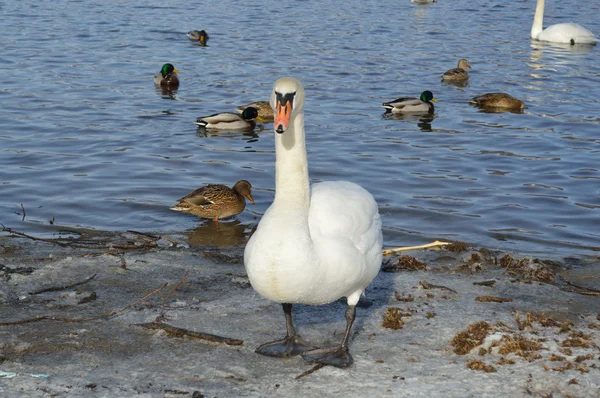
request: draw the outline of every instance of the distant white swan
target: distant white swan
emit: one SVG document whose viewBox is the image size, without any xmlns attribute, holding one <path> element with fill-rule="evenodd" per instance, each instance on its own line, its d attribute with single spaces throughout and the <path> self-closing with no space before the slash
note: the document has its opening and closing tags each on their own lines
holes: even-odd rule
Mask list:
<svg viewBox="0 0 600 398">
<path fill-rule="evenodd" d="M 381 222 L 376 201 L 365 189 L 351 182 L 336 181 L 314 184 L 310 190 L 304 127 L 304 89 L 300 82 L 291 78 L 280 78 L 275 83 L 270 102 L 275 112 L 276 186 L 274 201 L 265 213 L 245 249 L 244 262 L 251 285 L 260 295 L 270 300 L 282 303 L 286 320 L 287 334 L 284 339 L 261 345 L 255 352 L 274 357 L 286 357 L 301 354 L 305 360 L 344 368 L 351 365 L 353 361 L 348 349 L 348 345 L 359 299 L 364 290 L 379 272 L 382 259 L 382 237 Z M 347 297 L 346 330 L 340 345 L 314 350 L 299 337 L 292 323 L 292 303 L 320 305 L 332 302 L 342 297 Z"/>
<path fill-rule="evenodd" d="M 537 0 L 537 4 L 533 23 L 531 31 L 531 38 L 537 40 L 546 42 L 563 43 L 574 45 L 575 44 L 595 44 L 598 40 L 591 31 L 575 23 L 561 23 L 550 26 L 543 30 L 543 24 L 545 0 Z"/>
</svg>

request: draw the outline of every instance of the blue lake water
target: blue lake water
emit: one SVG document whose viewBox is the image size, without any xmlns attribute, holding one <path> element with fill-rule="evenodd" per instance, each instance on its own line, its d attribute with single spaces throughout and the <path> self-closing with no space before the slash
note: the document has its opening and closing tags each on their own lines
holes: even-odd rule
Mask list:
<svg viewBox="0 0 600 398">
<path fill-rule="evenodd" d="M 435 239 L 461 240 L 490 248 L 553 256 L 594 255 L 600 248 L 600 46 L 558 46 L 532 42 L 529 36 L 536 1 L 446 1 L 420 6 L 406 0 L 386 3 L 352 0 L 341 2 L 276 1 L 191 3 L 168 1 L 119 1 L 17 2 L 0 6 L 2 17 L 0 106 L 0 223 L 15 230 L 49 237 L 73 227 L 111 231 L 134 230 L 156 233 L 184 233 L 195 243 L 242 245 L 272 200 L 274 189 L 274 149 L 272 124 L 251 134 L 203 132 L 193 122 L 199 116 L 231 110 L 238 105 L 269 98 L 273 82 L 281 76 L 296 76 L 306 87 L 306 126 L 311 180 L 342 179 L 357 182 L 372 192 L 380 205 L 386 247 L 427 243 Z M 179 197 L 207 183 L 233 184 L 242 178 L 252 182 L 256 204 L 215 230 L 213 223 L 169 210 Z M 545 25 L 574 21 L 600 35 L 600 2 L 547 1 Z M 405 95 L 416 96 L 428 88 L 439 101 L 433 119 L 414 117 L 386 117 L 380 103 Z M 524 113 L 485 113 L 467 104 L 472 96 L 501 90 L 521 99 L 528 105 Z M 153 76 L 166 61 L 180 69 L 181 86 L 176 93 L 167 96 L 153 86 Z M 439 76 L 464 56 L 473 68 L 465 88 L 442 83 Z M 207 48 L 196 45 L 185 37 L 191 29 L 205 29 L 210 35 Z"/>
</svg>

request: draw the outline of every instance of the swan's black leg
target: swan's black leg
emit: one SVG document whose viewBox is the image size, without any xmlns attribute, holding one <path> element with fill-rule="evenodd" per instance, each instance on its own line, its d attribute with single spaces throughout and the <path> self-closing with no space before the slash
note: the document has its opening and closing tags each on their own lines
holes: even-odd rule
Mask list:
<svg viewBox="0 0 600 398">
<path fill-rule="evenodd" d="M 356 313 L 356 306 L 347 305 L 345 317 L 346 319 L 346 328 L 344 336 L 340 345 L 335 347 L 321 348 L 305 352 L 302 356 L 307 361 L 311 363 L 318 363 L 343 368 L 349 367 L 353 363 L 353 359 L 349 351 L 349 342 L 352 326 L 354 322 Z"/>
<path fill-rule="evenodd" d="M 304 342 L 294 328 L 292 317 L 292 304 L 282 303 L 285 316 L 287 333 L 285 338 L 268 343 L 263 344 L 257 348 L 255 352 L 262 355 L 274 357 L 291 357 L 313 349 Z"/>
</svg>

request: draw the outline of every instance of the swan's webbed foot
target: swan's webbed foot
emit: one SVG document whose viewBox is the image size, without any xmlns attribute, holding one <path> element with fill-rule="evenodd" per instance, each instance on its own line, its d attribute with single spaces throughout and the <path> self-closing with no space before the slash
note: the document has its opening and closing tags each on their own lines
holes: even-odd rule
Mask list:
<svg viewBox="0 0 600 398">
<path fill-rule="evenodd" d="M 284 303 L 282 305 L 284 311 L 286 322 L 286 338 L 263 344 L 256 349 L 255 352 L 262 355 L 273 357 L 285 358 L 301 354 L 304 352 L 314 349 L 305 342 L 304 342 L 293 326 L 292 313 L 292 304 Z"/>
<path fill-rule="evenodd" d="M 285 358 L 290 357 L 304 353 L 304 352 L 312 350 L 313 348 L 304 342 L 298 335 L 291 337 L 287 336 L 283 339 L 263 344 L 258 347 L 255 352 L 262 355 L 273 357 Z"/>
<path fill-rule="evenodd" d="M 356 305 L 348 305 L 347 307 L 345 316 L 346 320 L 346 328 L 342 342 L 339 346 L 317 349 L 305 352 L 302 356 L 304 360 L 310 363 L 316 363 L 333 366 L 340 368 L 345 368 L 351 366 L 353 363 L 353 359 L 349 351 L 348 346 L 349 339 L 352 326 L 355 319 L 356 311 Z"/>
<path fill-rule="evenodd" d="M 316 363 L 333 366 L 340 368 L 346 368 L 353 364 L 353 359 L 348 349 L 342 346 L 336 346 L 338 347 L 316 349 L 303 353 L 302 358 L 310 363 Z"/>
</svg>

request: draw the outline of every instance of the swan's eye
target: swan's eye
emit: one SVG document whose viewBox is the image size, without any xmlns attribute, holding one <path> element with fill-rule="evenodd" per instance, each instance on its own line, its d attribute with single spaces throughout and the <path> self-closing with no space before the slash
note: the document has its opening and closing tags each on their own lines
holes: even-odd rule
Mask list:
<svg viewBox="0 0 600 398">
<path fill-rule="evenodd" d="M 293 109 L 295 94 L 296 96 L 296 92 L 284 94 L 278 93 L 280 92 L 275 92 L 276 96 L 276 102 L 283 108 L 284 108 L 290 104 L 289 106 L 292 110 Z"/>
</svg>

